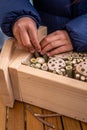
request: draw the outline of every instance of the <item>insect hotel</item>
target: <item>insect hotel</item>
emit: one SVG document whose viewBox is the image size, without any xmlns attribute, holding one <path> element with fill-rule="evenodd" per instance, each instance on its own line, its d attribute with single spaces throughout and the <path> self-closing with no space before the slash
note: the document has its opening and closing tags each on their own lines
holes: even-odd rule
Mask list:
<svg viewBox="0 0 87 130">
<path fill-rule="evenodd" d="M 64 115 L 77 119 L 82 121 L 87 122 L 87 55 L 86 53 L 80 54 L 82 53 L 76 54 L 78 53 L 69 52 L 62 54 L 56 55 L 53 57 L 49 57 L 49 59 L 46 55 L 42 56 L 36 52 L 33 56 L 26 51 L 23 50 L 18 47 L 15 39 L 7 39 L 2 49 L 0 57 L 0 93 L 2 97 L 4 104 L 7 106 L 13 107 L 14 101 L 17 100 L 23 102 L 29 103 L 58 113 Z M 46 36 L 46 27 L 40 27 L 38 32 L 39 40 Z"/>
</svg>

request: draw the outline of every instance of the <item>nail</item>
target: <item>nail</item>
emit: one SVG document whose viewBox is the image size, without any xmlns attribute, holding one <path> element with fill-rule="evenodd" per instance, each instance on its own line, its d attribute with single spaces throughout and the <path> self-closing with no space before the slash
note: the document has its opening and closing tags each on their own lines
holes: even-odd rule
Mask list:
<svg viewBox="0 0 87 130">
<path fill-rule="evenodd" d="M 50 55 L 48 52 L 47 54 L 48 58 Z"/>
</svg>

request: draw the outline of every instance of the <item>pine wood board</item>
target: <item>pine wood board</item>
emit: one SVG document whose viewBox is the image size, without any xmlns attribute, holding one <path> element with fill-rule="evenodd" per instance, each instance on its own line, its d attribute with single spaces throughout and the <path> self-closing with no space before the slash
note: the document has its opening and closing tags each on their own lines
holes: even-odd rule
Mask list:
<svg viewBox="0 0 87 130">
<path fill-rule="evenodd" d="M 51 110 L 57 112 L 61 114 L 66 114 L 64 115 L 70 116 L 74 118 L 82 120 L 84 119 L 84 121 L 87 120 L 87 110 L 86 112 L 87 106 L 86 100 L 87 98 L 87 94 L 86 89 L 87 89 L 86 85 L 82 88 L 80 83 L 79 87 L 71 86 L 69 86 L 69 79 L 61 76 L 57 77 L 57 75 L 50 73 L 49 75 L 47 72 L 43 72 L 43 71 L 32 68 L 31 68 L 21 65 L 20 67 L 19 65 L 18 72 L 19 84 L 21 91 L 24 103 L 25 102 L 30 103 L 35 105 L 38 106 Z M 78 85 L 79 82 L 76 81 Z M 58 79 L 59 77 L 59 81 Z M 83 106 L 85 105 L 85 107 Z M 85 104 L 84 103 L 85 101 Z"/>
<path fill-rule="evenodd" d="M 24 130 L 25 125 L 24 127 L 25 124 L 23 123 L 25 123 L 24 118 L 24 107 L 23 103 L 15 102 L 14 107 L 15 108 L 9 108 L 8 117 L 8 130 Z"/>
<path fill-rule="evenodd" d="M 81 122 L 82 130 L 87 130 L 87 123 Z"/>
<path fill-rule="evenodd" d="M 14 102 L 14 98 L 12 89 L 9 75 L 8 71 L 8 67 L 11 57 L 12 52 L 14 47 L 13 44 L 14 40 L 11 39 L 7 40 L 4 44 L 4 45 L 0 55 L 0 90 L 1 96 L 3 100 L 4 104 L 12 107 Z"/>
<path fill-rule="evenodd" d="M 35 119 L 37 118 L 33 116 L 29 110 L 28 107 L 31 107 L 31 110 L 32 108 L 34 112 L 37 113 L 42 113 L 42 110 L 40 108 L 30 105 L 26 105 L 26 129 L 29 130 L 43 130 L 44 128 L 43 129 L 43 124 L 37 119 Z"/>
<path fill-rule="evenodd" d="M 14 98 L 17 100 L 22 101 L 22 97 L 21 92 L 19 85 L 18 77 L 17 70 L 19 66 L 20 64 L 21 66 L 21 60 L 25 57 L 23 56 L 27 56 L 29 53 L 22 50 L 18 50 L 14 51 L 13 55 L 14 55 L 11 60 L 11 67 L 9 64 L 9 68 L 8 66 L 10 76 L 12 83 L 12 87 L 14 95 Z M 15 59 L 17 62 L 17 64 L 14 63 Z M 19 56 L 20 56 L 20 57 L 19 58 Z"/>
<path fill-rule="evenodd" d="M 1 94 L 0 97 L 0 130 L 5 130 L 6 128 L 6 107 L 4 106 L 2 101 L 1 100 Z"/>
<path fill-rule="evenodd" d="M 34 117 L 28 109 L 28 107 L 31 107 L 35 113 L 42 114 L 52 114 L 54 113 L 45 109 L 42 109 L 40 108 L 29 104 L 17 102 L 14 104 L 14 108 L 7 108 L 8 112 L 6 115 L 6 108 L 3 104 L 0 97 L 0 130 L 6 130 L 6 123 L 7 125 L 7 130 L 52 130 L 54 129 L 51 129 L 48 127 L 44 125 Z M 79 120 L 74 120 L 74 119 L 63 116 L 59 117 L 57 117 L 43 118 L 48 122 L 54 124 L 56 127 L 56 129 L 53 130 L 56 130 L 87 130 L 87 124 L 83 122 L 77 121 Z"/>
<path fill-rule="evenodd" d="M 49 117 L 45 118 L 45 122 L 46 121 L 51 124 L 55 126 L 55 130 L 62 130 L 62 125 L 61 120 L 59 115 L 59 117 L 57 116 L 53 117 L 51 117 L 47 118 Z M 43 110 L 43 114 L 55 114 L 52 112 L 47 110 Z M 49 127 L 45 125 L 45 130 L 49 130 Z"/>
<path fill-rule="evenodd" d="M 63 116 L 62 118 L 64 129 L 65 130 L 81 130 L 80 123 L 79 121 L 66 117 Z"/>
</svg>

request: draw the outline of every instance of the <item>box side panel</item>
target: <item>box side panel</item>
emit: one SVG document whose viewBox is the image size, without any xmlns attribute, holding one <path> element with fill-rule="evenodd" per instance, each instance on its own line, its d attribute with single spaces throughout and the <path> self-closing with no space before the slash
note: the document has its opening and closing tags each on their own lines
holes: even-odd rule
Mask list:
<svg viewBox="0 0 87 130">
<path fill-rule="evenodd" d="M 23 59 L 27 56 L 29 56 L 29 53 L 22 50 L 15 50 L 11 60 L 11 64 L 10 62 L 8 69 L 9 67 L 9 72 L 12 84 L 13 94 L 14 92 L 14 98 L 17 100 L 22 101 L 22 97 L 20 88 L 18 79 L 18 75 L 17 71 L 21 64 L 22 59 Z"/>
<path fill-rule="evenodd" d="M 23 101 L 40 107 L 54 111 L 63 115 L 64 115 L 87 122 L 87 91 L 80 89 L 78 88 L 80 87 L 74 88 L 76 87 L 70 87 L 70 83 L 69 85 L 61 83 L 63 82 L 61 81 L 62 82 L 58 81 L 56 82 L 52 81 L 52 77 L 50 80 L 46 78 L 40 77 L 39 78 L 38 73 L 39 70 L 36 70 L 36 72 L 34 68 L 34 73 L 33 73 L 33 69 L 26 70 L 30 72 L 25 73 L 24 70 L 28 68 L 22 67 L 21 66 L 18 72 L 19 85 L 21 90 Z M 42 75 L 49 76 L 44 74 L 48 74 L 46 73 L 45 73 L 43 71 Z M 37 77 L 35 73 L 37 73 Z M 54 74 L 53 75 L 55 78 Z M 82 87 L 84 87 L 83 85 Z M 50 77 L 50 74 L 49 75 Z M 81 88 L 81 85 L 80 86 Z"/>
<path fill-rule="evenodd" d="M 1 69 L 0 71 L 0 94 L 3 102 L 5 106 L 13 107 L 14 99 L 12 90 L 10 81 L 8 73 L 6 72 L 4 73 Z"/>
<path fill-rule="evenodd" d="M 10 68 L 9 71 L 12 84 L 13 94 L 14 92 L 14 98 L 17 100 L 22 101 L 21 93 L 19 89 L 20 89 L 19 86 L 17 72 L 17 70 L 15 69 Z"/>
</svg>

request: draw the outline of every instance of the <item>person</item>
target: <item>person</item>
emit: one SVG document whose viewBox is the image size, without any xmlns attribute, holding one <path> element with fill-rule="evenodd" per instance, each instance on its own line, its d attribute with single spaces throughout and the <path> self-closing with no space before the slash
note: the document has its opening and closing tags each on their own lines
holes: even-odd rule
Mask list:
<svg viewBox="0 0 87 130">
<path fill-rule="evenodd" d="M 53 55 L 73 50 L 73 51 L 80 52 L 87 52 L 87 0 L 39 0 L 33 0 L 33 7 L 29 0 L 20 0 L 16 1 L 14 0 L 10 0 L 7 4 L 7 0 L 1 0 L 0 7 L 1 16 L 2 18 L 1 27 L 4 33 L 9 36 L 13 36 L 17 39 L 19 44 L 24 47 L 29 48 L 28 49 L 30 53 L 34 53 L 36 51 L 41 53 L 42 54 L 46 54 L 49 56 L 53 56 Z M 39 43 L 38 39 L 37 30 L 40 25 L 44 25 L 47 26 L 48 30 L 48 35 Z"/>
</svg>

